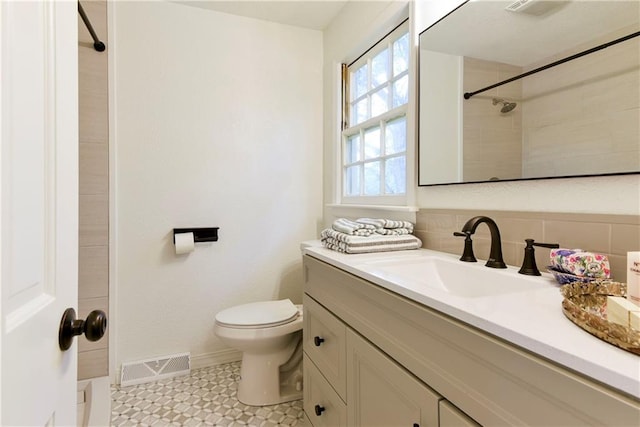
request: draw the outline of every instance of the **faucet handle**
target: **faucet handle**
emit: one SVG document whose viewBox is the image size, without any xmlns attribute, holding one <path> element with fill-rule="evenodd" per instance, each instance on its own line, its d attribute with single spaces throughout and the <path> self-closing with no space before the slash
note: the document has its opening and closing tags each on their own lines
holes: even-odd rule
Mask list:
<svg viewBox="0 0 640 427">
<path fill-rule="evenodd" d="M 526 245 L 524 252 L 524 258 L 522 266 L 518 273 L 528 275 L 540 276 L 541 274 L 536 264 L 535 257 L 535 251 L 534 246 L 542 247 L 547 248 L 559 248 L 559 244 L 553 243 L 538 243 L 533 240 L 535 239 L 525 239 Z"/>
<path fill-rule="evenodd" d="M 473 250 L 471 235 L 474 234 L 470 231 L 463 232 L 454 232 L 453 235 L 460 237 L 465 237 L 465 241 L 464 250 L 462 255 L 460 259 L 461 261 L 470 262 L 477 262 Z"/>
</svg>

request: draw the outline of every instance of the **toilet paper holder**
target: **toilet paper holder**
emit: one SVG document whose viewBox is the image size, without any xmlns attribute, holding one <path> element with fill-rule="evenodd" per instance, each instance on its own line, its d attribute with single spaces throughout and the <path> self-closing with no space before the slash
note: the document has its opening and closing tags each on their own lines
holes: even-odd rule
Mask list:
<svg viewBox="0 0 640 427">
<path fill-rule="evenodd" d="M 193 232 L 194 238 L 194 242 L 211 242 L 218 241 L 218 231 L 219 227 L 210 227 L 206 228 L 173 228 L 173 242 L 175 245 L 175 234 Z"/>
</svg>

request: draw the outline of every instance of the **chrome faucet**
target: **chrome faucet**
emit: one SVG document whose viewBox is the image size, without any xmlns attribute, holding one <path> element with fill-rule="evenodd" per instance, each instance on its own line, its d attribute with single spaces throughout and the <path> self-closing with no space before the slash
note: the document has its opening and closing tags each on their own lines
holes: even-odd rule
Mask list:
<svg viewBox="0 0 640 427">
<path fill-rule="evenodd" d="M 464 225 L 462 229 L 462 233 L 457 232 L 453 235 L 460 236 L 465 236 L 465 252 L 460 260 L 465 261 L 472 262 L 476 261 L 473 255 L 470 236 L 474 234 L 479 224 L 486 223 L 489 228 L 491 237 L 490 255 L 485 265 L 492 268 L 505 268 L 507 267 L 503 260 L 501 244 L 501 239 L 498 227 L 494 220 L 485 216 L 477 216 L 468 220 Z"/>
</svg>

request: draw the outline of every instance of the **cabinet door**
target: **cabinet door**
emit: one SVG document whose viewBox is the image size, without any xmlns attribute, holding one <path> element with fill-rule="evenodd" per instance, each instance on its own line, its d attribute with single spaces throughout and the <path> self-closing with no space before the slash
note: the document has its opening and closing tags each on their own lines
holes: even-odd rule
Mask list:
<svg viewBox="0 0 640 427">
<path fill-rule="evenodd" d="M 348 403 L 347 408 L 348 422 L 350 426 L 379 427 L 438 427 L 438 403 L 441 397 L 352 330 L 347 329 L 347 389 Z"/>
<path fill-rule="evenodd" d="M 481 427 L 481 426 L 449 402 L 445 400 L 440 400 L 440 427 Z"/>
</svg>

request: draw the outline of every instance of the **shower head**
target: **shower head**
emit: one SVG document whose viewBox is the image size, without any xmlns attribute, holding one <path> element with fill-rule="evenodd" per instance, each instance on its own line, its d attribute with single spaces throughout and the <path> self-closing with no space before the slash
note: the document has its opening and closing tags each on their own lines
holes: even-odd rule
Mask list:
<svg viewBox="0 0 640 427">
<path fill-rule="evenodd" d="M 493 98 L 492 101 L 493 105 L 502 104 L 502 106 L 500 112 L 503 113 L 507 113 L 511 111 L 516 108 L 517 104 L 518 103 L 512 102 L 508 102 L 501 98 Z"/>
</svg>

